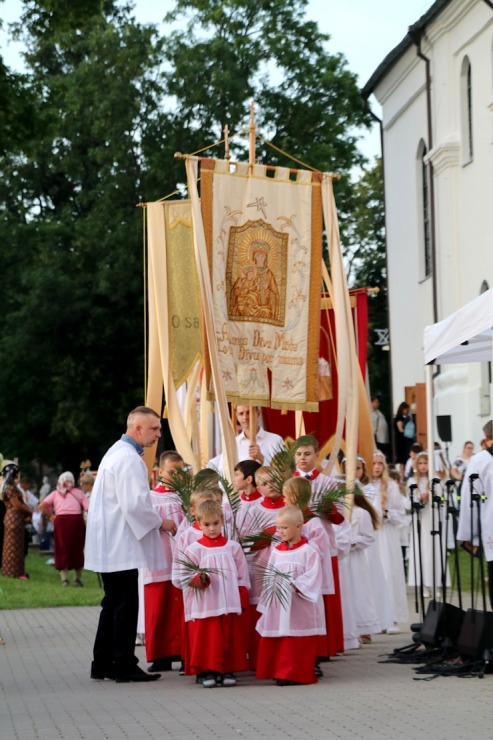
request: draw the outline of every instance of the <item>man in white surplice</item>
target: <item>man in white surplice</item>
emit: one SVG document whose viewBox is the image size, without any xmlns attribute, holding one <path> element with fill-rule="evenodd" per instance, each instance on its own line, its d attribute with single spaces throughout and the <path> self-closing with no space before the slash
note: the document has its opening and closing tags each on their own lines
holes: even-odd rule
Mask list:
<svg viewBox="0 0 493 740">
<path fill-rule="evenodd" d="M 241 431 L 236 438 L 238 457 L 239 462 L 250 459 L 257 461 L 263 466 L 269 465 L 275 453 L 286 448 L 282 436 L 265 431 L 260 425 L 259 415 L 257 415 L 257 431 L 254 443 L 250 439 L 250 410 L 248 406 L 242 406 L 240 405 L 236 407 L 236 417 L 237 421 L 241 427 Z M 207 466 L 216 470 L 221 474 L 224 474 L 223 465 L 223 453 L 210 460 Z"/>
<path fill-rule="evenodd" d="M 489 420 L 483 428 L 485 439 L 485 449 L 473 456 L 468 464 L 461 488 L 461 501 L 457 539 L 474 546 L 482 544 L 488 569 L 488 579 L 490 602 L 493 609 L 493 420 Z M 482 543 L 479 543 L 477 513 L 477 505 L 473 501 L 472 518 L 472 531 L 471 527 L 471 487 L 474 494 L 478 494 L 481 526 Z"/>
<path fill-rule="evenodd" d="M 138 608 L 138 569 L 146 567 L 154 571 L 164 566 L 159 530 L 177 533 L 173 521 L 161 519 L 151 505 L 147 466 L 141 458 L 145 447 L 152 447 L 160 436 L 160 418 L 152 409 L 140 405 L 128 415 L 126 432 L 107 452 L 100 463 L 89 507 L 85 551 L 85 568 L 101 573 L 105 592 L 94 647 L 90 678 L 99 679 L 110 678 L 120 682 L 138 682 L 155 680 L 160 674 L 149 674 L 140 669 L 135 654 Z"/>
</svg>

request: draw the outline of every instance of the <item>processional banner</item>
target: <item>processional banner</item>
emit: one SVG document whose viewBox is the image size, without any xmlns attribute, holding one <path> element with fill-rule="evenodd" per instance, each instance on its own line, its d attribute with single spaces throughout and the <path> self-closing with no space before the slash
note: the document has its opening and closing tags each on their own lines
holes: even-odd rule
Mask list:
<svg viewBox="0 0 493 740">
<path fill-rule="evenodd" d="M 251 173 L 248 164 L 231 165 L 228 161 L 201 159 L 201 205 L 211 278 L 214 326 L 222 382 L 228 401 L 280 408 L 314 411 L 318 409 L 318 386 L 322 242 L 322 217 L 320 179 L 316 173 L 254 165 Z"/>
</svg>

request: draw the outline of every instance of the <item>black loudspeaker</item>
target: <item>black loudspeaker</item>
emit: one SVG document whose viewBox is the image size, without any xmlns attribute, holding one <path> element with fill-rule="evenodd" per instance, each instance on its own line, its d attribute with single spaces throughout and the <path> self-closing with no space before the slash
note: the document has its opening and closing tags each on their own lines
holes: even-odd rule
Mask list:
<svg viewBox="0 0 493 740">
<path fill-rule="evenodd" d="M 493 649 L 493 613 L 470 609 L 466 612 L 457 644 L 457 649 L 460 655 L 464 657 L 482 658 L 486 649 Z"/>
<path fill-rule="evenodd" d="M 440 415 L 436 417 L 438 435 L 443 442 L 448 443 L 452 441 L 451 415 Z"/>
<path fill-rule="evenodd" d="M 420 633 L 420 639 L 423 644 L 433 646 L 442 644 L 445 640 L 454 645 L 457 643 L 462 627 L 465 614 L 460 608 L 447 603 L 441 603 L 431 600 Z"/>
</svg>

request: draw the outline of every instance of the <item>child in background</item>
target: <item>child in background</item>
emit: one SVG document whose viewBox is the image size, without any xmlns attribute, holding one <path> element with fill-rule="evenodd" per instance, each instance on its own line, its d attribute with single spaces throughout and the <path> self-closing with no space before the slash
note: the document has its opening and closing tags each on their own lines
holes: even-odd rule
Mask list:
<svg viewBox="0 0 493 740">
<path fill-rule="evenodd" d="M 320 604 L 322 584 L 322 567 L 319 553 L 302 535 L 303 515 L 300 509 L 294 506 L 287 506 L 276 515 L 276 522 L 282 543 L 272 548 L 267 571 L 264 575 L 265 585 L 259 605 L 261 615 L 257 627 L 260 637 L 256 676 L 261 679 L 274 678 L 277 686 L 317 683 L 314 668 L 321 632 L 320 619 Z M 276 587 L 282 589 L 283 599 L 275 595 Z M 275 574 L 274 568 L 286 575 L 280 578 Z"/>
<path fill-rule="evenodd" d="M 256 483 L 262 498 L 248 507 L 241 524 L 242 540 L 248 542 L 251 537 L 253 542 L 247 557 L 251 585 L 249 594 L 250 602 L 250 629 L 249 659 L 251 670 L 255 669 L 259 638 L 258 634 L 255 628 L 260 615 L 256 608 L 259 600 L 263 585 L 261 573 L 269 559 L 271 538 L 275 536 L 276 530 L 275 522 L 278 511 L 285 506 L 281 491 L 274 487 L 271 468 L 267 467 L 260 467 L 255 474 Z"/>
<path fill-rule="evenodd" d="M 300 437 L 296 440 L 294 457 L 296 465 L 295 477 L 304 477 L 310 481 L 312 488 L 312 505 L 317 505 L 321 493 L 336 487 L 338 481 L 320 472 L 317 466 L 318 461 L 319 447 L 318 442 L 315 437 L 309 435 L 305 435 Z"/>
<path fill-rule="evenodd" d="M 239 504 L 236 516 L 236 529 L 240 539 L 243 531 L 243 521 L 247 511 L 251 506 L 260 501 L 262 497 L 256 486 L 255 474 L 261 466 L 256 460 L 245 460 L 238 463 L 234 468 L 233 481 L 233 485 L 236 492 L 240 494 L 239 499 Z"/>
<path fill-rule="evenodd" d="M 161 481 L 151 493 L 150 497 L 153 507 L 163 520 L 167 520 L 166 531 L 160 531 L 160 538 L 166 564 L 164 569 L 156 571 L 143 570 L 144 597 L 145 643 L 147 660 L 152 663 L 149 672 L 170 671 L 174 660 L 181 660 L 181 628 L 183 609 L 181 594 L 172 584 L 172 570 L 174 543 L 174 537 L 180 524 L 185 518 L 180 498 L 171 486 L 171 476 L 184 467 L 184 460 L 175 450 L 161 453 L 158 473 Z"/>
<path fill-rule="evenodd" d="M 364 494 L 356 491 L 353 500 L 353 506 L 351 514 L 351 547 L 348 562 L 348 574 L 351 581 L 352 591 L 357 597 L 353 605 L 358 634 L 362 643 L 366 644 L 371 642 L 371 635 L 380 633 L 382 629 L 377 613 L 376 602 L 372 587 L 370 568 L 367 554 L 369 549 L 375 543 L 375 532 L 379 527 L 379 517 L 373 507 Z M 362 458 L 358 458 L 356 465 L 356 479 L 362 479 L 364 470 Z"/>
<path fill-rule="evenodd" d="M 405 576 L 402 560 L 400 540 L 400 530 L 406 523 L 406 499 L 401 495 L 398 485 L 389 478 L 387 466 L 384 455 L 380 452 L 375 452 L 373 456 L 373 473 L 371 481 L 374 498 L 371 502 L 379 515 L 382 523 L 377 539 L 380 549 L 381 560 L 384 570 L 387 591 L 391 594 L 392 604 L 392 626 L 387 629 L 387 633 L 392 634 L 399 633 L 399 622 L 407 622 L 408 618 L 407 598 Z"/>
<path fill-rule="evenodd" d="M 335 590 L 333 594 L 326 595 L 325 600 L 327 628 L 327 638 L 329 645 L 329 654 L 332 658 L 338 653 L 344 652 L 343 621 L 340 589 L 338 548 L 336 540 L 337 527 L 346 527 L 344 515 L 342 509 L 333 506 L 322 521 L 330 541 L 332 566 Z M 338 483 L 336 479 L 321 473 L 317 467 L 319 448 L 317 439 L 309 434 L 296 439 L 295 454 L 296 470 L 295 477 L 305 477 L 310 481 L 312 491 L 311 508 L 315 508 L 320 502 L 324 493 L 337 487 Z"/>
<path fill-rule="evenodd" d="M 382 533 L 382 522 L 373 502 L 376 500 L 376 493 L 368 474 L 365 460 L 358 456 L 356 466 L 356 484 L 362 495 L 357 497 L 358 501 L 362 499 L 370 504 L 377 517 L 376 525 L 372 515 L 374 541 L 365 551 L 369 566 L 369 582 L 372 593 L 378 620 L 382 630 L 392 629 L 394 625 L 392 615 L 392 601 L 391 594 L 388 588 L 378 540 Z"/>
<path fill-rule="evenodd" d="M 217 501 L 204 501 L 197 507 L 196 518 L 203 536 L 187 547 L 181 562 L 174 563 L 173 584 L 184 591 L 185 619 L 188 625 L 187 674 L 197 675 L 205 688 L 237 685 L 234 673 L 248 669 L 246 637 L 241 617 L 243 609 L 248 608 L 248 596 L 249 578 L 245 557 L 239 544 L 224 537 L 221 532 L 224 523 L 223 510 Z M 187 568 L 186 563 L 190 563 L 191 567 Z"/>
<path fill-rule="evenodd" d="M 438 507 L 435 511 L 435 517 L 434 528 L 432 524 L 432 511 L 431 494 L 428 477 L 429 469 L 427 452 L 422 452 L 417 455 L 414 474 L 407 482 L 410 499 L 411 497 L 411 485 L 416 485 L 412 492 L 412 497 L 415 504 L 420 502 L 421 506 L 419 513 L 421 528 L 421 556 L 424 596 L 429 598 L 434 583 L 436 588 L 441 589 L 442 582 L 439 538 L 431 534 L 432 530 L 438 531 L 438 518 L 439 514 Z M 418 544 L 417 519 L 414 515 L 413 520 L 414 531 L 410 544 L 408 586 L 421 585 L 421 577 L 419 561 L 420 556 Z M 447 566 L 447 581 L 449 581 L 448 568 Z M 433 571 L 433 556 L 435 568 Z"/>
</svg>

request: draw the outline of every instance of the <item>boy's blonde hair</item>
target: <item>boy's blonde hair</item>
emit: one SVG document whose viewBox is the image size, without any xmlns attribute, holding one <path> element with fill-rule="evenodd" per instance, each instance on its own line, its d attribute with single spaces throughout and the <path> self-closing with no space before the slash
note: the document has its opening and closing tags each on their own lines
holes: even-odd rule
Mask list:
<svg viewBox="0 0 493 740">
<path fill-rule="evenodd" d="M 303 514 L 300 508 L 293 505 L 289 505 L 279 510 L 279 512 L 276 517 L 276 524 L 287 520 L 293 524 L 303 524 L 304 522 Z"/>
<path fill-rule="evenodd" d="M 83 485 L 84 484 L 93 487 L 95 483 L 95 476 L 90 472 L 85 472 L 80 476 L 79 481 L 79 485 Z"/>
<path fill-rule="evenodd" d="M 264 480 L 273 481 L 273 472 L 270 466 L 263 466 L 258 468 L 255 474 L 255 477 L 257 481 L 260 479 Z"/>
<path fill-rule="evenodd" d="M 198 505 L 195 516 L 198 523 L 207 517 L 217 517 L 223 520 L 224 518 L 223 511 L 221 506 L 218 502 L 211 500 L 206 500 Z"/>
<path fill-rule="evenodd" d="M 300 476 L 301 477 L 290 477 L 283 485 L 283 494 L 285 490 L 294 498 L 297 507 L 301 510 L 305 509 L 309 505 L 312 493 L 310 481 Z"/>
<path fill-rule="evenodd" d="M 208 500 L 213 502 L 215 499 L 214 495 L 214 490 L 203 488 L 205 489 L 197 489 L 191 493 L 189 503 L 190 507 L 196 507 L 199 503 L 199 502 Z"/>
</svg>

